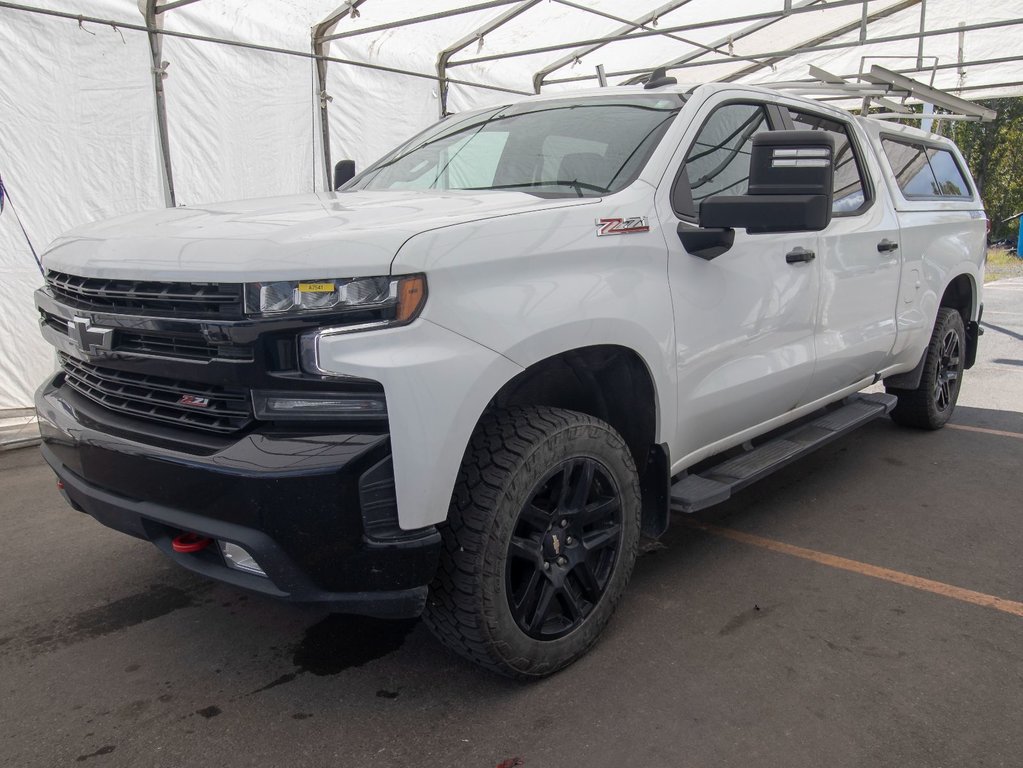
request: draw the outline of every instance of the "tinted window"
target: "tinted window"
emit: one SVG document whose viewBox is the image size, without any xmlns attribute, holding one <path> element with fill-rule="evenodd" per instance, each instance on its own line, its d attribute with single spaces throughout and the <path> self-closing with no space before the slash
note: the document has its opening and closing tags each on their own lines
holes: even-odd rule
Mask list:
<svg viewBox="0 0 1023 768">
<path fill-rule="evenodd" d="M 943 196 L 966 197 L 971 197 L 970 189 L 951 151 L 928 148 L 928 158 L 940 191 Z"/>
<path fill-rule="evenodd" d="M 970 190 L 953 156 L 949 151 L 925 147 L 921 144 L 910 143 L 884 138 L 882 144 L 900 188 L 907 198 L 970 197 Z"/>
<path fill-rule="evenodd" d="M 830 133 L 835 141 L 834 181 L 833 185 L 834 193 L 833 213 L 855 212 L 864 206 L 866 199 L 860 163 L 848 134 L 848 128 L 839 122 L 815 115 L 791 111 L 790 115 L 796 130 L 820 130 Z"/>
<path fill-rule="evenodd" d="M 678 95 L 652 95 L 527 102 L 443 121 L 385 157 L 351 182 L 345 189 L 429 189 L 516 190 L 543 196 L 593 197 L 617 191 L 634 180 L 684 102 Z"/>
<path fill-rule="evenodd" d="M 689 180 L 696 211 L 703 199 L 716 195 L 741 195 L 747 193 L 750 169 L 752 138 L 756 133 L 768 130 L 765 112 L 761 105 L 745 104 L 729 104 L 715 110 L 701 129 L 686 157 L 685 171 Z"/>
</svg>

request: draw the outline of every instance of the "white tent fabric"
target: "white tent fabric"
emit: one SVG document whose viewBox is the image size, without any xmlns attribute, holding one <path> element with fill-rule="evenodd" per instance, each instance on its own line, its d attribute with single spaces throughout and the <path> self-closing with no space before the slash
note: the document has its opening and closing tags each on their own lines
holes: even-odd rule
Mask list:
<svg viewBox="0 0 1023 768">
<path fill-rule="evenodd" d="M 594 41 L 667 4 L 654 0 L 518 1 L 520 14 L 452 56 L 450 78 L 531 93 L 536 73 L 563 59 L 565 64 L 546 75 L 543 90 L 596 86 L 595 65 L 603 65 L 613 86 L 663 64 L 690 59 L 674 73 L 682 83 L 738 78 L 752 83 L 806 79 L 809 63 L 846 76 L 861 70 L 861 56 L 899 57 L 867 60 L 893 69 L 916 70 L 922 5 L 928 31 L 953 30 L 968 24 L 961 55 L 957 33 L 924 37 L 925 66 L 940 68 L 909 75 L 972 99 L 1023 92 L 1017 65 L 1023 54 L 1019 0 L 916 0 L 868 0 L 868 43 L 858 46 L 864 3 L 847 0 L 686 0 L 623 39 L 587 51 Z M 31 295 L 42 279 L 13 214 L 16 209 L 37 249 L 76 224 L 165 204 L 149 45 L 142 15 L 134 0 L 23 0 L 23 8 L 0 1 L 0 170 L 14 206 L 0 215 L 0 411 L 30 406 L 32 391 L 53 367 L 52 353 L 40 339 Z M 304 192 L 325 188 L 315 62 L 310 57 L 310 28 L 336 10 L 342 0 L 202 0 L 180 4 L 165 0 L 163 52 L 170 152 L 178 204 Z M 358 15 L 344 17 L 331 32 L 347 34 L 401 20 L 476 4 L 476 11 L 334 40 L 327 47 L 328 56 L 419 73 L 422 77 L 328 62 L 326 84 L 332 158 L 353 158 L 360 168 L 439 117 L 441 91 L 435 78 L 438 53 L 513 7 L 512 1 L 356 0 Z M 446 106 L 452 112 L 520 98 L 504 91 L 452 83 Z M 775 13 L 788 4 L 793 14 L 751 31 L 763 18 L 713 25 L 720 18 Z M 258 50 L 177 36 L 175 32 L 267 46 L 284 51 Z M 110 24 L 41 15 L 26 6 L 114 21 Z M 960 73 L 957 63 L 1016 57 L 1016 61 L 968 66 Z M 826 49 L 784 57 L 784 52 L 813 43 Z M 839 37 L 828 34 L 844 26 L 850 29 Z M 671 36 L 655 34 L 680 26 Z"/>
</svg>

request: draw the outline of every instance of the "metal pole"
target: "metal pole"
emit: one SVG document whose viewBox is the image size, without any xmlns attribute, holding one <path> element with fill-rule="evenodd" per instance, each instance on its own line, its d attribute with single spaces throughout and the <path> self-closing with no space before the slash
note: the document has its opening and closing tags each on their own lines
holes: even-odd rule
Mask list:
<svg viewBox="0 0 1023 768">
<path fill-rule="evenodd" d="M 926 16 L 926 0 L 921 0 L 920 14 L 919 31 L 920 35 L 918 41 L 917 68 L 923 69 L 925 20 Z"/>
<path fill-rule="evenodd" d="M 772 11 L 672 26 L 657 30 L 649 30 L 641 29 L 630 33 L 610 35 L 527 49 L 521 49 L 511 52 L 477 57 L 450 62 L 449 66 L 459 66 L 500 59 L 526 56 L 595 44 L 604 44 L 627 38 L 631 40 L 655 36 L 661 36 L 698 29 L 711 28 L 740 23 L 762 21 L 774 21 L 784 18 L 782 11 Z M 794 6 L 789 15 L 801 14 L 820 10 L 831 10 L 861 4 L 863 0 L 836 0 L 826 5 L 815 5 L 821 0 L 810 0 L 810 5 Z M 645 72 L 649 70 L 636 70 Z"/>
<path fill-rule="evenodd" d="M 312 53 L 315 57 L 316 87 L 316 104 L 318 105 L 322 158 L 324 165 L 324 190 L 330 192 L 333 188 L 333 175 L 330 140 L 328 106 L 332 99 L 327 91 L 327 60 L 325 56 L 327 44 L 326 36 L 329 30 L 333 29 L 339 21 L 352 15 L 365 0 L 349 0 L 312 28 L 311 37 L 311 45 Z"/>
<path fill-rule="evenodd" d="M 606 45 L 618 36 L 627 34 L 637 29 L 648 29 L 647 24 L 664 15 L 675 11 L 693 1 L 691 0 L 674 0 L 657 7 L 633 21 L 624 21 L 622 26 L 618 27 L 609 34 L 606 41 L 585 46 L 565 55 L 534 73 L 532 80 L 534 92 L 539 94 L 546 77 L 561 68 L 576 61 Z M 708 46 L 692 43 L 707 50 Z"/>
<path fill-rule="evenodd" d="M 176 200 L 170 151 L 165 92 L 163 81 L 166 76 L 166 70 L 162 57 L 162 37 L 157 31 L 163 24 L 157 13 L 157 0 L 145 0 L 144 15 L 151 56 L 151 68 L 156 110 L 158 136 L 161 158 L 161 168 L 165 205 L 169 208 L 176 207 Z"/>
<path fill-rule="evenodd" d="M 518 0 L 518 5 L 506 10 L 493 19 L 461 38 L 453 44 L 439 52 L 436 66 L 437 74 L 440 118 L 447 116 L 447 100 L 450 81 L 447 77 L 447 64 L 451 57 L 476 41 L 482 42 L 484 37 L 520 15 L 540 2 L 540 0 Z"/>
<path fill-rule="evenodd" d="M 608 83 L 604 69 L 604 65 L 600 64 L 596 66 L 596 71 L 597 77 L 600 87 L 607 87 Z"/>
<path fill-rule="evenodd" d="M 782 57 L 796 54 L 838 50 L 856 47 L 859 42 L 836 42 L 838 43 L 804 46 L 795 46 L 791 48 L 757 53 L 743 56 L 736 55 L 732 58 L 753 61 L 773 57 Z M 1023 18 L 1008 19 L 974 24 L 963 27 L 964 31 L 1001 28 L 1023 25 Z M 915 39 L 919 33 L 913 32 L 874 38 L 870 40 L 871 44 L 878 44 Z M 592 74 L 574 77 L 553 79 L 548 82 L 552 84 L 558 83 L 577 82 L 596 79 Z M 708 61 L 697 61 L 674 67 L 678 69 L 682 68 L 697 67 L 727 63 L 725 59 Z M 649 73 L 649 68 L 616 71 L 608 73 L 608 77 L 615 77 Z M 942 28 L 923 32 L 925 37 L 946 35 L 958 33 L 958 28 Z M 470 63 L 466 61 L 457 63 Z"/>
</svg>

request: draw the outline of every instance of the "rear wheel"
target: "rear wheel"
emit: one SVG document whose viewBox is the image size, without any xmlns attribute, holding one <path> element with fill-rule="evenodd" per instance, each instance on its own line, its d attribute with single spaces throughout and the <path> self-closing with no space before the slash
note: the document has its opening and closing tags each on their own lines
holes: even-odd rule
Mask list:
<svg viewBox="0 0 1023 768">
<path fill-rule="evenodd" d="M 637 473 L 630 453 L 621 436 L 606 423 L 586 415 L 561 409 L 531 407 L 498 411 L 485 417 L 474 435 L 458 477 L 448 521 L 441 529 L 445 547 L 423 619 L 447 646 L 480 665 L 512 677 L 533 678 L 551 674 L 583 656 L 595 642 L 611 616 L 629 578 L 639 546 L 640 497 Z"/>
<path fill-rule="evenodd" d="M 898 397 L 898 403 L 891 413 L 891 419 L 902 425 L 932 430 L 942 427 L 952 415 L 959 395 L 964 367 L 965 345 L 965 330 L 962 318 L 957 310 L 949 308 L 940 308 L 927 352 L 923 372 L 919 386 L 915 390 L 885 389 Z"/>
</svg>

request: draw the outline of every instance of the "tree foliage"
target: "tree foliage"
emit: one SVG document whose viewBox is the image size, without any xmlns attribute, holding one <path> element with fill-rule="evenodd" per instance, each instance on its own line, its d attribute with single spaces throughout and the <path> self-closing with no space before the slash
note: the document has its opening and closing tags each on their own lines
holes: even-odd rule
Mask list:
<svg viewBox="0 0 1023 768">
<path fill-rule="evenodd" d="M 1005 222 L 1007 218 L 1023 210 L 1023 98 L 1004 98 L 979 102 L 999 113 L 994 121 L 985 123 L 942 121 L 941 133 L 952 139 L 963 152 L 978 187 L 992 226 L 992 238 L 997 239 L 1015 234 L 1020 220 Z"/>
</svg>

